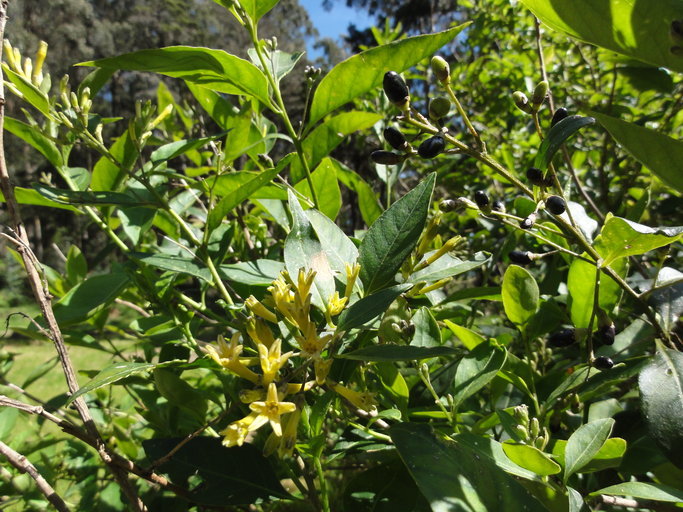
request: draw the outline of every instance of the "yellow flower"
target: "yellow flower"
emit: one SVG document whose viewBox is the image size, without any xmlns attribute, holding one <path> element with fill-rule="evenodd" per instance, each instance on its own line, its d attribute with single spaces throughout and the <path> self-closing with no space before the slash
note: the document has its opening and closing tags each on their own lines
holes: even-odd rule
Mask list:
<svg viewBox="0 0 683 512">
<path fill-rule="evenodd" d="M 291 351 L 285 354 L 281 354 L 281 340 L 277 338 L 269 348 L 262 344 L 258 344 L 259 357 L 263 373 L 262 382 L 264 386 L 270 384 L 274 379 L 279 370 L 286 362 L 293 353 Z"/>
<path fill-rule="evenodd" d="M 275 314 L 267 308 L 252 295 L 246 299 L 245 304 L 250 311 L 254 314 L 270 322 L 277 323 L 277 318 Z"/>
<path fill-rule="evenodd" d="M 291 456 L 296 443 L 297 431 L 298 426 L 301 414 L 301 409 L 296 407 L 295 411 L 287 416 L 283 430 L 282 437 L 278 449 L 278 454 L 282 457 Z"/>
<path fill-rule="evenodd" d="M 331 386 L 331 388 L 347 400 L 354 406 L 359 409 L 369 412 L 377 411 L 377 403 L 374 397 L 375 393 L 365 392 L 360 392 L 354 391 L 340 384 L 336 383 Z"/>
<path fill-rule="evenodd" d="M 327 360 L 320 359 L 314 360 L 315 380 L 318 385 L 322 385 L 326 380 L 333 362 L 333 359 L 325 359 Z"/>
<path fill-rule="evenodd" d="M 297 284 L 297 295 L 300 297 L 306 297 L 309 295 L 316 273 L 315 271 L 311 270 L 305 272 L 303 268 L 299 270 Z"/>
<path fill-rule="evenodd" d="M 340 298 L 338 291 L 335 291 L 333 295 L 328 299 L 327 307 L 327 311 L 330 316 L 336 316 L 340 314 L 346 305 L 348 298 L 346 297 Z"/>
<path fill-rule="evenodd" d="M 266 323 L 259 318 L 249 317 L 246 323 L 246 329 L 248 334 L 255 343 L 256 345 L 261 344 L 265 345 L 266 347 L 270 347 L 274 343 L 275 339 L 271 330 Z"/>
<path fill-rule="evenodd" d="M 249 428 L 253 421 L 257 418 L 258 414 L 252 412 L 251 414 L 239 420 L 232 423 L 225 429 L 219 432 L 224 438 L 222 444 L 227 447 L 238 446 L 242 446 L 250 430 Z"/>
<path fill-rule="evenodd" d="M 278 437 L 282 435 L 281 421 L 280 416 L 284 414 L 292 412 L 296 409 L 296 405 L 291 402 L 280 402 L 275 384 L 271 382 L 269 385 L 266 400 L 253 402 L 249 406 L 252 411 L 258 415 L 255 418 L 248 427 L 248 431 L 252 431 L 269 422 L 274 433 Z"/>
<path fill-rule="evenodd" d="M 320 357 L 320 354 L 329 341 L 334 335 L 329 334 L 319 337 L 316 327 L 313 323 L 307 323 L 302 330 L 302 335 L 295 335 L 301 350 L 301 356 L 316 359 Z"/>
<path fill-rule="evenodd" d="M 239 356 L 243 349 L 243 345 L 237 343 L 241 334 L 238 332 L 231 337 L 231 341 L 229 345 L 225 342 L 223 336 L 219 335 L 217 341 L 218 349 L 211 345 L 206 345 L 204 348 L 208 355 L 221 366 L 231 371 L 241 377 L 255 383 L 258 381 L 258 377 L 254 372 L 250 370 L 240 361 Z"/>
<path fill-rule="evenodd" d="M 351 295 L 360 271 L 360 264 L 354 262 L 354 265 L 350 265 L 347 263 L 345 264 L 346 276 L 347 280 L 346 281 L 345 295 L 344 296 L 348 299 Z"/>
<path fill-rule="evenodd" d="M 291 306 L 294 300 L 294 293 L 291 289 L 291 284 L 288 284 L 285 279 L 284 272 L 276 279 L 268 289 L 271 293 L 276 307 L 286 318 L 290 318 Z"/>
</svg>

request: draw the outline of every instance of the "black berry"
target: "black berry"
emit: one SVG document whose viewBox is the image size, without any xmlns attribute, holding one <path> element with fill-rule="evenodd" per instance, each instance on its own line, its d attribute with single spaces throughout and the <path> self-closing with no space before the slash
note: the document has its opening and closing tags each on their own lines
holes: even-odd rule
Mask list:
<svg viewBox="0 0 683 512">
<path fill-rule="evenodd" d="M 603 370 L 608 370 L 610 369 L 615 365 L 612 359 L 606 356 L 599 356 L 593 360 L 592 365 L 596 368 Z"/>
<path fill-rule="evenodd" d="M 535 167 L 531 167 L 526 172 L 527 179 L 534 185 L 539 186 L 543 186 L 544 184 L 543 172 L 539 169 Z"/>
<path fill-rule="evenodd" d="M 474 197 L 476 203 L 479 207 L 480 208 L 485 208 L 489 205 L 490 199 L 489 201 L 489 196 L 483 190 L 479 190 L 475 192 Z"/>
<path fill-rule="evenodd" d="M 555 111 L 551 120 L 551 127 L 553 126 L 568 116 L 568 112 L 566 108 L 562 107 L 561 107 L 556 110 Z"/>
<path fill-rule="evenodd" d="M 392 103 L 398 106 L 404 105 L 409 99 L 409 90 L 407 84 L 399 74 L 393 71 L 389 71 L 384 75 L 383 82 L 383 88 L 386 95 Z"/>
<path fill-rule="evenodd" d="M 385 165 L 393 165 L 400 164 L 404 160 L 403 156 L 389 151 L 380 150 L 374 151 L 371 155 L 371 160 L 375 163 Z"/>
<path fill-rule="evenodd" d="M 546 207 L 551 213 L 555 215 L 559 215 L 563 214 L 566 210 L 566 205 L 565 201 L 561 197 L 553 195 L 547 198 L 545 202 Z"/>
<path fill-rule="evenodd" d="M 494 200 L 491 206 L 492 211 L 505 212 L 505 207 L 502 201 L 500 200 Z"/>
<path fill-rule="evenodd" d="M 403 134 L 397 129 L 392 127 L 388 127 L 383 131 L 384 138 L 389 145 L 393 148 L 397 150 L 403 150 L 406 148 L 407 144 L 406 140 Z"/>
<path fill-rule="evenodd" d="M 520 228 L 527 230 L 527 229 L 531 229 L 535 223 L 535 221 L 537 216 L 534 212 L 526 218 L 521 221 L 520 222 Z"/>
<path fill-rule="evenodd" d="M 575 332 L 575 328 L 569 328 L 553 333 L 548 337 L 547 342 L 550 346 L 559 348 L 568 346 L 572 344 L 576 341 Z"/>
<path fill-rule="evenodd" d="M 604 345 L 612 345 L 614 344 L 616 333 L 615 326 L 612 322 L 612 324 L 603 326 L 596 331 L 595 338 L 596 341 Z"/>
<path fill-rule="evenodd" d="M 445 146 L 445 142 L 443 138 L 438 135 L 429 138 L 422 142 L 418 148 L 418 154 L 423 158 L 434 158 L 444 150 Z"/>
<path fill-rule="evenodd" d="M 526 265 L 532 263 L 531 253 L 527 251 L 512 250 L 508 255 L 511 262 L 517 264 L 522 265 Z"/>
</svg>

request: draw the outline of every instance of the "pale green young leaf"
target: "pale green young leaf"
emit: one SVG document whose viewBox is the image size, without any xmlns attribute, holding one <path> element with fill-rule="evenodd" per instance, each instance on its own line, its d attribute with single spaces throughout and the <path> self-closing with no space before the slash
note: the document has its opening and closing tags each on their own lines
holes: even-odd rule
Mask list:
<svg viewBox="0 0 683 512">
<path fill-rule="evenodd" d="M 336 174 L 336 170 L 337 166 L 329 159 L 325 157 L 311 174 L 311 178 L 318 199 L 320 211 L 332 220 L 336 219 L 338 213 L 342 205 L 341 193 Z M 295 185 L 295 189 L 303 195 L 312 199 L 312 195 L 309 184 L 307 179 L 304 179 Z"/>
<path fill-rule="evenodd" d="M 518 325 L 523 325 L 537 312 L 539 305 L 539 291 L 537 283 L 531 274 L 525 269 L 516 265 L 510 265 L 504 275 L 502 289 L 502 295 L 505 312 L 510 321 Z"/>
</svg>

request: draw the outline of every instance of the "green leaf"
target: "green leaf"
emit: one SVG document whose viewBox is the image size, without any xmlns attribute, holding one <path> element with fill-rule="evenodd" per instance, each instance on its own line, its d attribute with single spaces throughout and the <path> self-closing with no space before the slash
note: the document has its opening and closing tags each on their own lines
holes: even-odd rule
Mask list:
<svg viewBox="0 0 683 512">
<path fill-rule="evenodd" d="M 594 308 L 595 282 L 596 267 L 583 260 L 574 259 L 571 264 L 567 279 L 567 285 L 570 296 L 569 304 L 572 322 L 576 328 L 587 328 Z M 599 306 L 609 313 L 617 304 L 622 294 L 622 289 L 612 278 L 602 272 L 600 273 Z M 612 263 L 611 267 L 620 277 L 625 277 L 628 269 L 628 259 L 621 259 Z"/>
<path fill-rule="evenodd" d="M 478 252 L 474 256 L 472 260 L 462 260 L 448 253 L 444 255 L 428 266 L 410 275 L 407 281 L 411 283 L 428 282 L 432 282 L 464 273 L 487 264 L 491 258 L 490 253 Z M 430 252 L 424 256 L 427 258 L 434 252 Z"/>
<path fill-rule="evenodd" d="M 679 503 L 683 502 L 683 490 L 669 486 L 659 484 L 640 482 L 626 482 L 606 487 L 591 493 L 591 496 L 602 494 L 612 495 L 629 496 L 635 498 L 657 501 Z"/>
<path fill-rule="evenodd" d="M 325 157 L 311 175 L 311 179 L 317 196 L 320 211 L 334 221 L 342 205 L 341 193 L 336 176 L 336 165 L 329 159 Z M 295 185 L 295 189 L 303 195 L 312 199 L 312 195 L 309 184 L 307 179 L 304 179 Z"/>
<path fill-rule="evenodd" d="M 199 278 L 207 282 L 212 282 L 212 277 L 210 271 L 206 268 L 197 264 L 194 258 L 175 256 L 163 254 L 132 253 L 131 256 L 144 263 L 163 270 L 191 275 Z"/>
<path fill-rule="evenodd" d="M 639 376 L 639 384 L 642 407 L 650 433 L 670 460 L 680 467 L 683 459 L 683 353 L 660 347 L 648 366 L 643 369 Z"/>
<path fill-rule="evenodd" d="M 630 256 L 643 254 L 649 251 L 672 243 L 680 239 L 683 235 L 683 227 L 663 227 L 653 228 L 608 214 L 600 234 L 600 244 L 596 249 L 603 259 L 601 267 L 609 266 L 614 260 Z"/>
<path fill-rule="evenodd" d="M 336 65 L 321 81 L 316 90 L 311 106 L 309 124 L 311 126 L 328 113 L 345 104 L 357 97 L 379 86 L 382 82 L 384 74 L 391 70 L 399 73 L 413 66 L 425 58 L 430 57 L 440 48 L 456 37 L 468 24 L 464 24 L 448 30 L 434 34 L 411 37 L 364 51 Z"/>
<path fill-rule="evenodd" d="M 129 278 L 125 273 L 111 273 L 91 277 L 74 287 L 55 304 L 54 309 L 55 316 L 60 323 L 68 323 L 85 319 L 93 311 L 100 306 L 113 300 L 128 286 Z"/>
<path fill-rule="evenodd" d="M 627 448 L 627 442 L 621 438 L 616 437 L 607 439 L 604 444 L 590 462 L 589 462 L 581 469 L 581 473 L 586 473 L 600 471 L 606 469 L 619 467 Z M 567 441 L 563 440 L 557 440 L 553 447 L 553 452 L 559 464 L 565 466 L 564 455 Z"/>
<path fill-rule="evenodd" d="M 380 114 L 358 111 L 351 111 L 342 113 L 328 119 L 310 132 L 303 141 L 302 145 L 309 169 L 313 169 L 335 148 L 350 134 L 358 130 L 364 130 L 371 127 L 384 116 Z M 302 180 L 305 176 L 305 172 L 301 163 L 300 159 L 293 161 L 290 169 L 292 181 L 296 183 Z"/>
<path fill-rule="evenodd" d="M 407 406 L 408 408 L 409 389 L 404 378 L 395 365 L 388 362 L 379 362 L 375 367 L 383 387 L 386 393 L 401 412 L 402 418 L 407 419 L 408 415 Z"/>
<path fill-rule="evenodd" d="M 73 244 L 69 249 L 67 256 L 65 267 L 68 281 L 73 285 L 74 285 L 82 281 L 86 276 L 88 269 L 87 262 L 80 249 Z"/>
<path fill-rule="evenodd" d="M 31 186 L 44 197 L 55 202 L 65 204 L 112 206 L 147 206 L 151 207 L 156 206 L 144 200 L 137 198 L 130 194 L 114 192 L 94 191 L 76 191 L 65 189 L 58 189 L 41 184 L 35 183 Z"/>
<path fill-rule="evenodd" d="M 539 290 L 535 280 L 531 274 L 522 267 L 515 265 L 509 266 L 504 275 L 502 289 L 502 295 L 505 312 L 510 321 L 518 325 L 524 325 L 535 313 L 538 309 L 539 305 Z"/>
<path fill-rule="evenodd" d="M 538 478 L 536 474 L 520 466 L 512 461 L 505 453 L 503 449 L 503 444 L 489 437 L 484 437 L 470 433 L 463 433 L 453 437 L 456 442 L 471 449 L 480 457 L 490 463 L 494 464 L 499 468 L 512 475 L 529 480 L 534 480 Z"/>
<path fill-rule="evenodd" d="M 238 114 L 238 109 L 219 94 L 209 89 L 194 84 L 190 82 L 185 82 L 188 88 L 198 102 L 223 131 L 232 128 L 232 119 Z"/>
<path fill-rule="evenodd" d="M 23 140 L 41 153 L 54 167 L 59 168 L 63 166 L 64 162 L 61 154 L 56 144 L 51 140 L 40 132 L 37 128 L 10 117 L 4 117 L 4 128 L 9 132 Z"/>
<path fill-rule="evenodd" d="M 563 119 L 552 127 L 543 141 L 540 146 L 534 162 L 534 166 L 540 169 L 545 169 L 552 161 L 553 157 L 565 141 L 583 127 L 594 123 L 595 119 L 591 117 L 584 117 L 577 115 L 573 115 Z"/>
<path fill-rule="evenodd" d="M 115 164 L 108 158 L 103 156 L 98 160 L 93 169 L 91 184 L 92 191 L 112 191 L 116 190 L 130 169 L 134 164 L 138 156 L 138 152 L 127 129 L 114 143 L 110 148 L 110 152 L 119 164 Z"/>
<path fill-rule="evenodd" d="M 438 347 L 423 347 L 404 345 L 371 345 L 354 351 L 342 354 L 335 357 L 347 359 L 366 361 L 417 361 L 441 356 L 446 357 L 451 357 L 457 354 L 457 351 L 449 347 L 442 346 Z"/>
<path fill-rule="evenodd" d="M 353 265 L 356 261 L 358 257 L 358 249 L 345 233 L 329 218 L 318 210 L 312 209 L 308 209 L 305 213 L 313 228 L 327 256 L 331 268 L 341 283 L 346 284 L 346 265 Z M 360 283 L 356 281 L 356 288 L 360 287 Z"/>
<path fill-rule="evenodd" d="M 278 83 L 285 75 L 289 74 L 304 54 L 304 52 L 295 52 L 291 54 L 280 50 L 270 51 L 262 46 L 267 66 Z M 254 48 L 250 48 L 246 51 L 252 61 L 259 69 L 263 69 L 260 62 L 257 52 Z"/>
<path fill-rule="evenodd" d="M 546 25 L 569 36 L 657 66 L 663 66 L 675 71 L 683 72 L 683 60 L 671 51 L 671 43 L 669 36 L 671 21 L 683 18 L 683 5 L 676 0 L 661 0 L 654 7 L 650 2 L 613 0 L 606 0 L 598 2 L 591 0 L 577 0 L 570 2 L 563 2 L 543 0 L 522 0 L 525 5 Z"/>
<path fill-rule="evenodd" d="M 189 440 L 159 467 L 160 471 L 169 475 L 170 481 L 188 490 L 188 499 L 200 505 L 206 505 L 212 508 L 223 507 L 233 508 L 237 505 L 247 505 L 261 499 L 267 499 L 272 496 L 287 499 L 288 495 L 282 487 L 268 460 L 262 455 L 262 450 L 250 444 L 228 448 L 222 445 L 220 437 L 199 436 Z M 154 438 L 141 442 L 149 461 L 155 461 L 167 455 L 187 439 L 180 438 Z M 192 487 L 190 482 L 202 482 Z"/>
<path fill-rule="evenodd" d="M 679 317 L 683 312 L 683 274 L 677 270 L 666 266 L 660 269 L 657 275 L 655 282 L 651 288 L 642 294 L 643 298 L 647 297 L 650 304 L 654 306 L 662 318 L 662 326 L 667 332 L 672 330 Z"/>
<path fill-rule="evenodd" d="M 413 189 L 392 205 L 370 226 L 361 243 L 359 250 L 360 276 L 365 288 L 365 293 L 370 293 L 393 282 L 396 273 L 417 243 L 426 222 L 431 197 L 435 182 L 436 174 L 432 173 Z"/>
<path fill-rule="evenodd" d="M 546 476 L 556 474 L 561 471 L 560 465 L 555 462 L 545 453 L 533 446 L 519 443 L 509 442 L 502 443 L 502 448 L 506 455 L 515 463 L 522 467 L 531 471 L 540 476 Z"/>
<path fill-rule="evenodd" d="M 240 4 L 244 10 L 248 13 L 251 19 L 256 22 L 275 6 L 280 0 L 240 0 Z"/>
<path fill-rule="evenodd" d="M 591 113 L 619 144 L 635 158 L 645 166 L 656 176 L 666 184 L 674 189 L 679 193 L 683 193 L 683 176 L 677 163 L 683 161 L 683 142 L 647 128 L 602 114 L 592 112 Z"/>
<path fill-rule="evenodd" d="M 105 84 L 109 81 L 115 70 L 111 69 L 96 69 L 88 74 L 80 83 L 78 86 L 78 95 L 80 96 L 86 87 L 90 89 L 90 98 L 95 97 Z"/>
<path fill-rule="evenodd" d="M 251 196 L 255 192 L 272 181 L 290 161 L 292 157 L 288 155 L 279 161 L 276 167 L 258 173 L 248 180 L 242 183 L 236 188 L 222 198 L 209 213 L 207 221 L 210 230 L 215 229 L 222 221 L 232 209 L 236 207 Z"/>
<path fill-rule="evenodd" d="M 157 212 L 154 209 L 142 207 L 125 207 L 117 210 L 117 215 L 121 222 L 121 227 L 134 246 L 139 243 L 141 234 L 146 233 L 151 227 Z"/>
<path fill-rule="evenodd" d="M 166 144 L 153 151 L 150 156 L 150 160 L 155 168 L 163 163 L 189 151 L 197 149 L 212 141 L 216 140 L 224 136 L 228 132 L 223 132 L 223 133 L 201 138 L 181 140 Z"/>
<path fill-rule="evenodd" d="M 67 210 L 78 213 L 82 213 L 78 209 L 70 205 L 48 199 L 42 195 L 37 190 L 18 187 L 14 187 L 15 198 L 18 204 L 23 204 L 49 207 Z M 0 202 L 5 202 L 5 198 L 0 190 Z"/>
<path fill-rule="evenodd" d="M 156 365 L 148 363 L 129 363 L 117 363 L 102 370 L 90 381 L 86 385 L 82 387 L 75 393 L 69 397 L 65 405 L 68 405 L 81 396 L 96 389 L 100 388 L 113 383 L 130 376 L 151 371 Z"/>
<path fill-rule="evenodd" d="M 480 344 L 486 340 L 484 337 L 473 331 L 465 327 L 456 324 L 447 319 L 444 322 L 446 326 L 450 329 L 467 349 L 471 351 Z"/>
<path fill-rule="evenodd" d="M 224 264 L 219 267 L 219 273 L 229 280 L 243 284 L 259 286 L 270 286 L 284 268 L 284 264 L 280 261 L 263 259 L 246 262 L 241 262 L 233 264 Z"/>
<path fill-rule="evenodd" d="M 546 508 L 512 476 L 502 469 L 489 458 L 481 455 L 479 451 L 460 441 L 458 436 L 455 441 L 444 440 L 436 435 L 428 424 L 399 423 L 392 426 L 389 433 L 404 463 L 415 480 L 420 490 L 430 503 L 432 511 L 482 512 L 524 510 L 528 512 L 546 512 Z"/>
<path fill-rule="evenodd" d="M 316 272 L 311 291 L 313 304 L 325 311 L 329 298 L 335 293 L 334 274 L 326 253 L 316 235 L 308 218 L 291 190 L 289 190 L 289 206 L 292 216 L 293 226 L 285 241 L 283 250 L 285 267 L 294 280 L 302 269 L 307 272 L 311 270 Z"/>
<path fill-rule="evenodd" d="M 22 99 L 30 104 L 47 117 L 51 117 L 49 102 L 45 94 L 33 84 L 9 68 L 9 67 L 4 61 L 2 64 L 2 70 L 4 74 L 22 95 Z"/>
<path fill-rule="evenodd" d="M 595 457 L 609 437 L 614 424 L 614 420 L 610 418 L 606 418 L 593 421 L 583 425 L 576 430 L 570 437 L 565 448 L 565 469 L 563 481 L 566 485 L 569 477 L 581 469 Z"/>
<path fill-rule="evenodd" d="M 337 330 L 342 331 L 346 331 L 361 326 L 385 312 L 391 304 L 399 295 L 413 286 L 405 283 L 381 290 L 373 294 L 364 297 L 354 303 L 343 311 L 338 320 Z"/>
<path fill-rule="evenodd" d="M 463 401 L 474 394 L 490 382 L 502 368 L 505 363 L 507 355 L 507 351 L 502 347 L 487 343 L 480 343 L 468 354 L 460 360 L 455 374 L 453 395 L 455 407 L 459 406 Z"/>
<path fill-rule="evenodd" d="M 267 81 L 261 70 L 249 62 L 221 50 L 184 46 L 173 46 L 165 48 L 142 50 L 113 57 L 80 63 L 79 66 L 91 66 L 108 69 L 121 69 L 125 70 L 154 72 L 187 81 L 215 91 L 230 94 L 244 94 L 254 96 L 265 105 L 270 105 Z"/>
<path fill-rule="evenodd" d="M 382 208 L 378 202 L 376 194 L 370 185 L 356 173 L 341 163 L 336 160 L 332 160 L 337 164 L 337 176 L 338 180 L 358 195 L 358 206 L 360 210 L 361 216 L 366 225 L 370 226 L 382 214 Z"/>
<path fill-rule="evenodd" d="M 171 404 L 193 414 L 198 421 L 203 421 L 208 405 L 207 401 L 200 392 L 193 387 L 171 370 L 156 367 L 153 371 L 155 388 L 159 393 L 162 396 Z"/>
<path fill-rule="evenodd" d="M 440 329 L 436 320 L 428 307 L 423 306 L 419 308 L 417 312 L 412 316 L 411 321 L 415 326 L 415 333 L 410 341 L 410 345 L 415 346 L 430 347 L 442 345 Z"/>
</svg>

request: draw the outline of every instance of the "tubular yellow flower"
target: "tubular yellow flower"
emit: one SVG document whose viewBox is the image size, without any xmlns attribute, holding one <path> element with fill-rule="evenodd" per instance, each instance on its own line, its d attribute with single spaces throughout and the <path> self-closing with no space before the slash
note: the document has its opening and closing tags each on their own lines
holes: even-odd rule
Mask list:
<svg viewBox="0 0 683 512">
<path fill-rule="evenodd" d="M 333 295 L 328 299 L 327 307 L 327 311 L 330 316 L 337 316 L 342 312 L 346 305 L 348 301 L 348 297 L 340 298 L 338 291 L 335 291 Z"/>
<path fill-rule="evenodd" d="M 255 418 L 248 427 L 248 431 L 252 431 L 269 422 L 274 433 L 278 437 L 282 435 L 281 421 L 280 416 L 284 414 L 292 412 L 296 409 L 296 405 L 291 402 L 280 402 L 275 384 L 271 382 L 269 385 L 266 400 L 253 402 L 249 406 L 252 411 L 258 415 Z"/>
<path fill-rule="evenodd" d="M 275 314 L 267 308 L 252 295 L 246 299 L 245 304 L 250 311 L 254 314 L 270 322 L 277 323 L 277 318 Z"/>
<path fill-rule="evenodd" d="M 346 275 L 346 279 L 345 298 L 350 298 L 361 268 L 359 263 L 354 263 L 354 265 L 349 265 L 347 262 L 345 265 Z"/>
<path fill-rule="evenodd" d="M 250 390 L 240 390 L 239 394 L 239 398 L 241 402 L 247 404 L 256 401 L 263 400 L 265 394 L 264 390 L 260 389 L 252 389 Z"/>
<path fill-rule="evenodd" d="M 290 317 L 291 306 L 294 299 L 294 294 L 291 288 L 291 284 L 287 283 L 283 272 L 272 284 L 268 289 L 271 293 L 276 307 L 286 318 Z"/>
<path fill-rule="evenodd" d="M 239 356 L 243 349 L 243 345 L 237 343 L 241 334 L 237 332 L 232 337 L 229 346 L 225 341 L 223 336 L 219 335 L 217 341 L 218 349 L 211 345 L 207 345 L 203 348 L 208 355 L 221 366 L 231 371 L 239 376 L 248 380 L 254 383 L 258 382 L 259 378 L 254 372 L 250 370 L 240 361 Z"/>
<path fill-rule="evenodd" d="M 315 382 L 319 385 L 323 385 L 326 380 L 333 362 L 333 359 L 325 359 L 327 360 L 319 359 L 314 360 Z"/>
<path fill-rule="evenodd" d="M 286 389 L 286 395 L 290 395 L 298 393 L 302 391 L 307 391 L 313 388 L 317 381 L 308 381 L 302 384 L 300 383 L 288 383 Z"/>
<path fill-rule="evenodd" d="M 359 409 L 369 412 L 377 411 L 377 403 L 374 397 L 375 393 L 365 392 L 360 392 L 354 391 L 338 383 L 331 386 L 334 391 L 338 393 L 353 405 Z"/>
<path fill-rule="evenodd" d="M 298 426 L 301 414 L 301 408 L 296 408 L 293 412 L 286 417 L 281 440 L 278 449 L 278 454 L 282 457 L 287 456 L 291 456 L 296 443 L 297 431 Z"/>
<path fill-rule="evenodd" d="M 38 49 L 36 53 L 34 69 L 33 68 L 32 81 L 35 83 L 39 83 L 41 80 L 38 79 L 42 77 L 42 69 L 47 53 L 48 45 L 46 41 L 41 41 Z"/>
<path fill-rule="evenodd" d="M 225 429 L 219 432 L 219 434 L 224 436 L 222 443 L 225 447 L 242 446 L 250 430 L 249 428 L 258 415 L 259 414 L 253 412 L 245 417 L 228 425 Z"/>
<path fill-rule="evenodd" d="M 253 317 L 247 318 L 246 327 L 247 332 L 256 345 L 262 344 L 269 348 L 276 341 L 271 330 L 261 319 Z"/>
<path fill-rule="evenodd" d="M 8 64 L 11 69 L 16 69 L 17 67 L 15 57 L 14 50 L 12 46 L 8 39 L 3 39 L 4 56 Z"/>
<path fill-rule="evenodd" d="M 297 295 L 300 297 L 306 297 L 309 295 L 316 273 L 315 271 L 311 270 L 305 272 L 303 268 L 299 270 L 297 284 Z"/>
<path fill-rule="evenodd" d="M 280 369 L 293 354 L 291 351 L 281 355 L 281 339 L 276 339 L 269 349 L 264 345 L 260 344 L 257 346 L 259 353 L 259 357 L 263 373 L 262 382 L 264 386 L 271 384 Z"/>
<path fill-rule="evenodd" d="M 451 238 L 440 248 L 426 259 L 424 263 L 419 266 L 424 268 L 440 258 L 445 254 L 451 250 L 462 242 L 462 237 L 456 236 Z"/>
<path fill-rule="evenodd" d="M 450 278 L 445 278 L 443 279 L 438 281 L 428 286 L 426 286 L 420 289 L 415 295 L 422 295 L 440 288 L 446 285 L 450 280 Z"/>
</svg>

